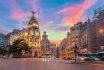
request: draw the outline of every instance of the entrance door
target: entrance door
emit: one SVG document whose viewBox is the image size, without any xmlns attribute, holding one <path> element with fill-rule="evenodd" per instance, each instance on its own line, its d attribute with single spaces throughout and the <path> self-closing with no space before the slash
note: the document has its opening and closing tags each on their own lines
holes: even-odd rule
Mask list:
<svg viewBox="0 0 104 70">
<path fill-rule="evenodd" d="M 35 57 L 38 57 L 38 53 L 39 52 L 35 51 Z"/>
</svg>

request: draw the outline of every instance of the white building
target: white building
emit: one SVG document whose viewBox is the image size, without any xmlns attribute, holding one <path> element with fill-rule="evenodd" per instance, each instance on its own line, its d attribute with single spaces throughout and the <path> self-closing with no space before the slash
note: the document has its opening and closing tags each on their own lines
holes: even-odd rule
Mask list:
<svg viewBox="0 0 104 70">
<path fill-rule="evenodd" d="M 41 49 L 44 55 L 45 54 L 50 54 L 51 51 L 50 46 L 51 44 L 49 40 L 48 39 L 48 34 L 47 36 L 46 32 L 43 32 L 41 44 Z"/>
</svg>

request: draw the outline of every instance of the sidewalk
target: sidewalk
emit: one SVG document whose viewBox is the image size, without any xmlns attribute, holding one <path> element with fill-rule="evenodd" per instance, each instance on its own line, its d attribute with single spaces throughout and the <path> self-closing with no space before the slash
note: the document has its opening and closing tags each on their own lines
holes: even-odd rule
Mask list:
<svg viewBox="0 0 104 70">
<path fill-rule="evenodd" d="M 104 64 L 104 61 L 85 61 L 83 62 L 79 62 L 79 64 Z"/>
<path fill-rule="evenodd" d="M 80 61 L 79 63 L 79 61 L 76 63 L 75 63 L 73 59 L 73 61 L 67 60 L 59 60 L 62 62 L 70 64 L 92 64 L 99 65 L 104 65 L 104 61 L 82 61 L 84 62 Z"/>
</svg>

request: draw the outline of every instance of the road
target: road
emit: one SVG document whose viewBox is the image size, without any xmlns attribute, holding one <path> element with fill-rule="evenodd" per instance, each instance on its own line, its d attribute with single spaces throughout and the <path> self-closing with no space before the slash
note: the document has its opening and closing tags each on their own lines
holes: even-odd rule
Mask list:
<svg viewBox="0 0 104 70">
<path fill-rule="evenodd" d="M 104 70 L 104 66 L 102 65 L 98 65 L 84 64 L 73 64 L 65 63 L 64 61 L 56 60 L 52 60 L 48 61 L 50 60 L 46 60 L 31 58 L 26 58 L 12 59 L 14 58 L 9 59 L 5 59 L 5 60 L 0 58 L 0 70 Z"/>
</svg>

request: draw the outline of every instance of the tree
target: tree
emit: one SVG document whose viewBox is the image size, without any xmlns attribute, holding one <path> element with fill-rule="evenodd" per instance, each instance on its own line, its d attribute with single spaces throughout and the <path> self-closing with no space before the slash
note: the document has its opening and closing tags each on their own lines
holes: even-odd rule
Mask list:
<svg viewBox="0 0 104 70">
<path fill-rule="evenodd" d="M 2 55 L 2 48 L 0 44 L 0 55 Z"/>
<path fill-rule="evenodd" d="M 22 55 L 23 50 L 24 52 L 25 53 L 30 51 L 30 49 L 28 45 L 25 41 L 24 39 L 19 39 L 15 41 L 14 40 L 13 44 L 9 50 L 10 50 L 10 53 L 12 53 L 14 57 L 21 57 Z"/>
<path fill-rule="evenodd" d="M 2 55 L 3 57 L 6 53 L 6 49 L 4 47 L 0 46 L 0 57 Z"/>
<path fill-rule="evenodd" d="M 6 53 L 9 57 L 11 53 L 12 55 L 12 45 L 7 45 L 5 49 L 6 49 Z"/>
</svg>

